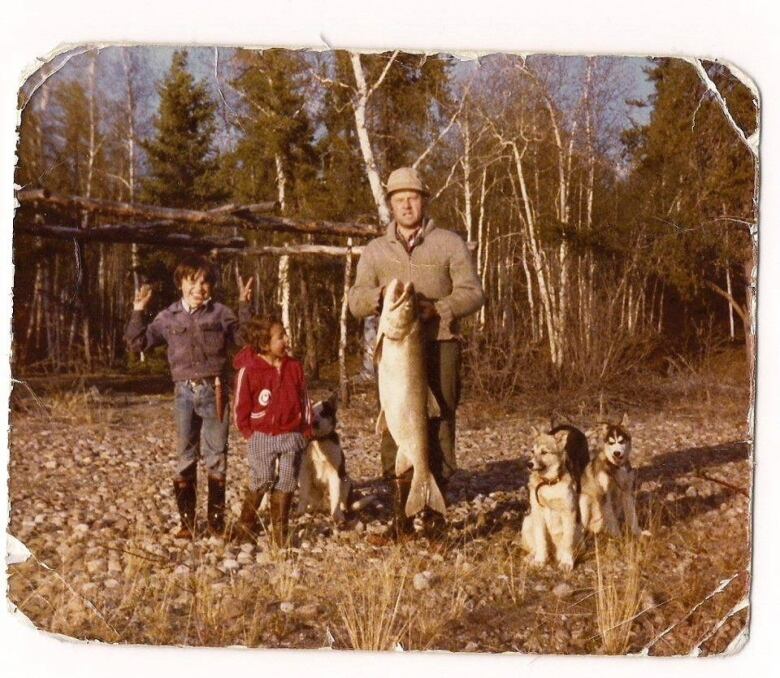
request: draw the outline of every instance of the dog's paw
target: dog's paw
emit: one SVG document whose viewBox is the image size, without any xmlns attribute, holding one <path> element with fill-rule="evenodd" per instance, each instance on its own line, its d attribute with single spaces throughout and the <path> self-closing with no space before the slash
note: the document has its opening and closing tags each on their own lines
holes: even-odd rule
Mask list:
<svg viewBox="0 0 780 678">
<path fill-rule="evenodd" d="M 533 554 L 529 554 L 526 558 L 526 562 L 528 566 L 533 569 L 540 569 L 546 566 L 547 562 L 547 558 L 534 556 Z"/>
<path fill-rule="evenodd" d="M 634 534 L 637 536 L 647 538 L 652 536 L 652 532 L 647 529 L 643 529 L 645 530 L 639 530 Z"/>
<path fill-rule="evenodd" d="M 559 561 L 558 566 L 561 571 L 565 573 L 569 573 L 573 571 L 574 565 L 573 559 L 566 558 Z"/>
</svg>

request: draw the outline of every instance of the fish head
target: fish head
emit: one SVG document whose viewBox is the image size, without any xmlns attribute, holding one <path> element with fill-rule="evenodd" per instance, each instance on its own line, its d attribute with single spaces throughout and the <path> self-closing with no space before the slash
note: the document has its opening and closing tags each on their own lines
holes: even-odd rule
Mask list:
<svg viewBox="0 0 780 678">
<path fill-rule="evenodd" d="M 394 340 L 400 340 L 410 333 L 418 321 L 418 312 L 414 285 L 410 282 L 405 284 L 397 279 L 393 279 L 385 288 L 384 296 L 379 325 L 379 334 Z"/>
</svg>

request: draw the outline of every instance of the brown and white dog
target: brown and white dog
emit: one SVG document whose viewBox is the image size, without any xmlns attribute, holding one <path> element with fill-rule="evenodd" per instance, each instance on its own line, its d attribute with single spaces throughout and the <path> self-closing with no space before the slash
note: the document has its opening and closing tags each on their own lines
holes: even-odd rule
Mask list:
<svg viewBox="0 0 780 678">
<path fill-rule="evenodd" d="M 588 432 L 588 437 L 594 441 L 594 454 L 583 475 L 579 506 L 584 530 L 597 534 L 603 531 L 616 538 L 620 533 L 619 517 L 621 514 L 630 533 L 637 536 L 640 532 L 636 514 L 634 493 L 636 481 L 636 472 L 630 464 L 631 444 L 631 437 L 627 430 L 628 417 L 625 413 L 619 423 L 603 423 Z"/>
<path fill-rule="evenodd" d="M 345 459 L 336 428 L 337 399 L 334 394 L 327 400 L 317 402 L 313 407 L 313 437 L 303 454 L 298 478 L 299 494 L 297 514 L 301 515 L 308 510 L 324 510 L 329 512 L 335 523 L 340 524 L 345 522 L 345 514 L 351 510 L 359 510 L 373 501 L 373 496 L 365 497 L 353 502 L 353 483 L 346 471 Z"/>
<path fill-rule="evenodd" d="M 556 559 L 560 568 L 567 572 L 573 569 L 575 557 L 575 549 L 581 537 L 578 504 L 581 476 L 589 460 L 588 444 L 585 435 L 574 426 L 560 425 L 545 433 L 532 426 L 534 438 L 532 456 L 528 464 L 530 472 L 529 485 L 530 512 L 522 524 L 522 541 L 524 549 L 528 551 L 530 564 L 536 567 L 544 566 L 548 559 L 550 545 L 554 547 Z"/>
</svg>

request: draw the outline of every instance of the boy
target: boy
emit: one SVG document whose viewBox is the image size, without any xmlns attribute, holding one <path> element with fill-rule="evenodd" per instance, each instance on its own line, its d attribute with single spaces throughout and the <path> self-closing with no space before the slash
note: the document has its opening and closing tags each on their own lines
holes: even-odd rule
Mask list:
<svg viewBox="0 0 780 678">
<path fill-rule="evenodd" d="M 135 295 L 132 314 L 125 332 L 125 340 L 130 351 L 144 351 L 165 343 L 168 347 L 167 356 L 175 388 L 174 412 L 177 426 L 177 455 L 173 485 L 181 522 L 176 538 L 192 538 L 195 532 L 197 461 L 202 451 L 208 475 L 208 526 L 211 534 L 220 535 L 224 530 L 225 484 L 229 416 L 225 416 L 226 395 L 223 389 L 228 347 L 239 343 L 239 322 L 231 309 L 211 299 L 216 280 L 214 269 L 205 257 L 193 256 L 183 259 L 174 272 L 174 283 L 181 291 L 181 298 L 163 310 L 148 325 L 144 314 L 152 296 L 152 289 L 144 284 Z M 243 318 L 249 314 L 248 304 L 251 300 L 252 277 L 241 288 L 239 298 L 239 315 Z"/>
<path fill-rule="evenodd" d="M 286 547 L 290 504 L 296 486 L 301 455 L 311 434 L 312 415 L 302 363 L 288 356 L 289 341 L 282 322 L 275 318 L 253 318 L 243 327 L 247 345 L 234 359 L 234 367 L 238 370 L 234 411 L 236 425 L 246 440 L 250 473 L 250 481 L 241 514 L 238 537 L 253 539 L 257 522 L 256 513 L 265 492 L 271 491 L 271 540 L 278 547 Z"/>
</svg>

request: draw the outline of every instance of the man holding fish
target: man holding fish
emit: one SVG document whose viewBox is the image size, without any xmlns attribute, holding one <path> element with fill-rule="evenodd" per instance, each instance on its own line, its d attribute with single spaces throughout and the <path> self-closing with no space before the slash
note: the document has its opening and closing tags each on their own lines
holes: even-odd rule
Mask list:
<svg viewBox="0 0 780 678">
<path fill-rule="evenodd" d="M 380 318 L 375 355 L 380 406 L 377 431 L 382 433 L 381 456 L 384 477 L 393 482 L 394 526 L 397 540 L 413 532 L 412 516 L 428 505 L 438 515 L 434 522 L 442 522 L 445 507 L 442 493 L 457 467 L 455 453 L 455 416 L 459 398 L 461 347 L 459 333 L 459 319 L 476 312 L 484 303 L 484 294 L 466 243 L 454 232 L 438 228 L 426 214 L 427 191 L 415 168 L 403 167 L 392 172 L 387 183 L 387 195 L 393 217 L 384 236 L 377 237 L 367 245 L 358 263 L 355 285 L 349 291 L 349 309 L 358 318 L 379 314 Z"/>
</svg>

